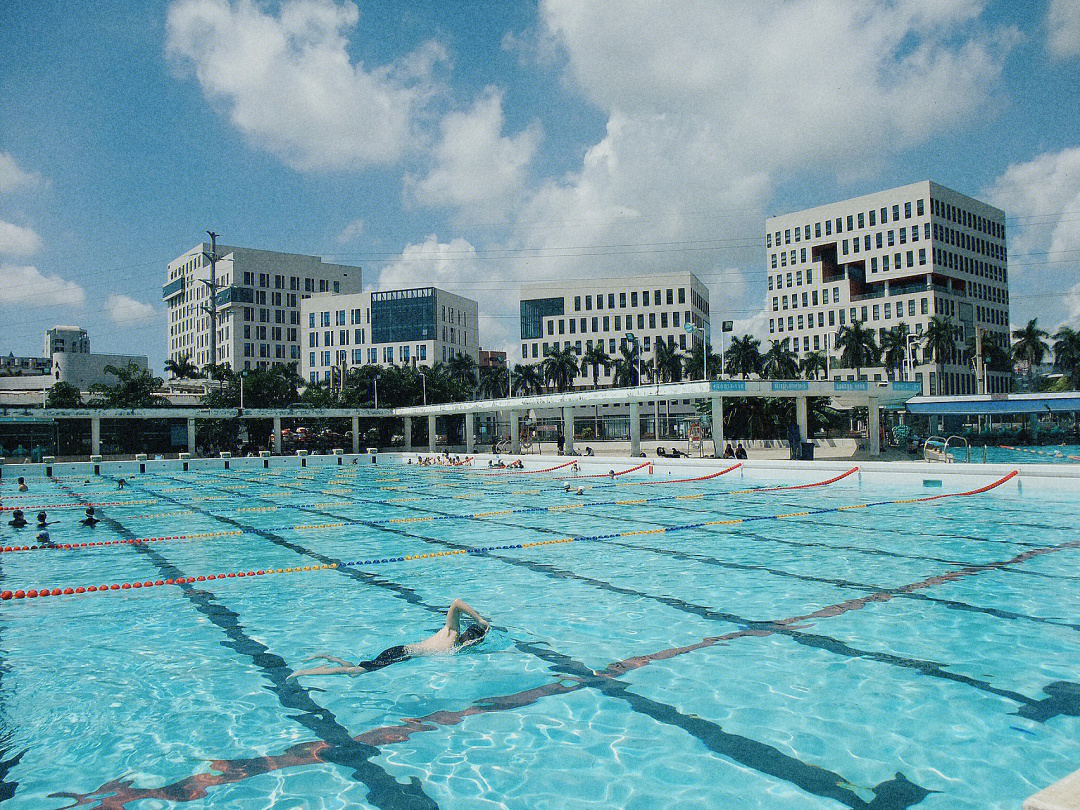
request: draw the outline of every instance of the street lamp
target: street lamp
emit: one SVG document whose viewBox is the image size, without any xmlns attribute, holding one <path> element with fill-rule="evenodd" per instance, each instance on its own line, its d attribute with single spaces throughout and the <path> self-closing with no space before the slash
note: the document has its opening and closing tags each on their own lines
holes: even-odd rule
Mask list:
<svg viewBox="0 0 1080 810">
<path fill-rule="evenodd" d="M 703 336 L 703 380 L 708 380 L 707 370 L 708 348 L 707 340 Z M 696 331 L 696 326 L 692 322 L 688 321 L 684 323 L 684 330 L 692 336 Z"/>
<path fill-rule="evenodd" d="M 247 369 L 245 369 L 240 372 L 239 376 L 240 380 L 239 382 L 240 388 L 240 409 L 243 410 L 244 406 L 244 385 L 243 387 L 244 379 L 249 373 Z"/>
<path fill-rule="evenodd" d="M 721 321 L 721 346 L 722 344 L 721 358 L 720 378 L 724 379 L 724 374 L 726 346 L 726 334 L 732 332 L 733 332 L 733 321 Z"/>
<path fill-rule="evenodd" d="M 919 335 L 913 334 L 907 334 L 905 341 L 905 381 L 910 382 L 914 375 L 914 359 L 912 353 L 912 341 L 919 341 Z"/>
<path fill-rule="evenodd" d="M 426 405 L 426 374 L 421 372 L 422 383 L 423 395 L 423 404 Z"/>
</svg>

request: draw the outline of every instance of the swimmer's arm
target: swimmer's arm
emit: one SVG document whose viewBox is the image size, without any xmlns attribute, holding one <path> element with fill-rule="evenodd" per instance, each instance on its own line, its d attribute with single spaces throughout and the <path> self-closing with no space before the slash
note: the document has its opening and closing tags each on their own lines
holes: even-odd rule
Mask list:
<svg viewBox="0 0 1080 810">
<path fill-rule="evenodd" d="M 448 611 L 447 618 L 446 627 L 452 629 L 457 626 L 457 612 L 464 612 L 485 628 L 490 624 L 485 620 L 469 605 L 459 598 L 452 603 Z"/>
<path fill-rule="evenodd" d="M 337 657 L 324 653 L 323 653 L 310 656 L 303 661 L 306 662 L 321 659 L 325 659 L 343 666 L 354 666 L 352 663 Z"/>
<path fill-rule="evenodd" d="M 358 665 L 356 666 L 350 665 L 348 666 L 324 666 L 316 667 L 304 670 L 299 670 L 289 675 L 286 680 L 294 679 L 303 676 L 320 675 L 347 674 L 351 676 L 355 676 L 367 672 L 366 668 Z"/>
</svg>

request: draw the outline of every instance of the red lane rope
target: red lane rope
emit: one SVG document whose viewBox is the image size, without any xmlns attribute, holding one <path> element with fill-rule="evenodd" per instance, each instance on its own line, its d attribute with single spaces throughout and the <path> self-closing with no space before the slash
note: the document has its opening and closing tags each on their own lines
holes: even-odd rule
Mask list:
<svg viewBox="0 0 1080 810">
<path fill-rule="evenodd" d="M 858 465 L 845 472 L 828 480 L 808 484 L 788 486 L 774 488 L 780 490 L 797 490 L 828 485 L 843 479 L 853 474 L 859 470 Z"/>
<path fill-rule="evenodd" d="M 651 467 L 652 463 L 647 461 L 635 467 L 612 474 L 600 474 L 580 475 L 570 476 L 571 479 L 606 478 L 613 477 L 618 477 L 647 467 Z"/>
<path fill-rule="evenodd" d="M 122 539 L 103 541 L 46 545 L 6 546 L 0 547 L 0 553 L 41 550 L 70 550 L 121 545 L 138 545 L 156 542 L 200 539 L 224 536 L 234 536 L 244 534 L 239 530 L 231 530 L 181 535 Z"/>
<path fill-rule="evenodd" d="M 513 474 L 533 474 L 551 472 L 571 466 L 578 463 L 576 460 L 544 469 L 532 470 L 501 470 L 494 472 L 485 472 L 480 475 L 487 476 L 493 476 Z"/>
<path fill-rule="evenodd" d="M 732 471 L 742 466 L 740 462 L 718 472 L 697 477 L 678 479 L 661 480 L 641 482 L 641 485 L 651 485 L 680 483 L 697 482 L 714 479 Z"/>
<path fill-rule="evenodd" d="M 1019 475 L 1019 470 L 1013 470 L 1002 478 L 994 482 L 979 488 L 963 492 L 941 494 L 937 495 L 914 499 L 917 502 L 924 502 L 951 497 L 959 497 L 980 494 L 993 489 L 1003 484 L 1013 478 Z"/>
</svg>

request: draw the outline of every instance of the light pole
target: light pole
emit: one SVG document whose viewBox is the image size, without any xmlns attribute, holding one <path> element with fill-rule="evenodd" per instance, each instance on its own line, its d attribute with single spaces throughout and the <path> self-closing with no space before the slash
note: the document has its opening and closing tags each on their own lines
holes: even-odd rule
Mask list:
<svg viewBox="0 0 1080 810">
<path fill-rule="evenodd" d="M 633 333 L 627 332 L 626 339 L 635 346 L 637 358 L 637 372 L 638 370 L 637 384 L 639 387 L 642 383 L 641 374 L 641 364 L 640 345 L 637 339 Z"/>
<path fill-rule="evenodd" d="M 722 344 L 721 359 L 720 378 L 724 379 L 725 370 L 726 334 L 733 331 L 733 321 L 721 321 L 721 338 Z"/>
<path fill-rule="evenodd" d="M 422 383 L 423 395 L 423 404 L 426 405 L 426 374 L 421 372 Z"/>
<path fill-rule="evenodd" d="M 910 382 L 914 376 L 914 359 L 912 353 L 912 341 L 918 341 L 919 336 L 914 334 L 907 334 L 905 341 L 905 381 Z"/>
<path fill-rule="evenodd" d="M 247 369 L 241 371 L 239 375 L 240 395 L 240 409 L 243 410 L 244 406 L 244 378 L 249 374 Z"/>
<path fill-rule="evenodd" d="M 708 380 L 707 370 L 708 348 L 707 339 L 706 341 L 703 336 L 703 380 Z M 687 321 L 684 325 L 684 329 L 689 335 L 693 336 L 696 331 L 695 325 L 691 322 Z"/>
<path fill-rule="evenodd" d="M 378 407 L 378 401 L 377 382 L 377 378 L 373 380 L 374 392 L 374 407 L 377 411 Z"/>
</svg>

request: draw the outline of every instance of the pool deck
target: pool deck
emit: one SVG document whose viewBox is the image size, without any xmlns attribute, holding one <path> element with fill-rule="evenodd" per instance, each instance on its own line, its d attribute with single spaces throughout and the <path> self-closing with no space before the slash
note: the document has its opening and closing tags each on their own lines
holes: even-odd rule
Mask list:
<svg viewBox="0 0 1080 810">
<path fill-rule="evenodd" d="M 1023 803 L 1023 810 L 1080 810 L 1080 769 L 1029 798 Z"/>
</svg>

